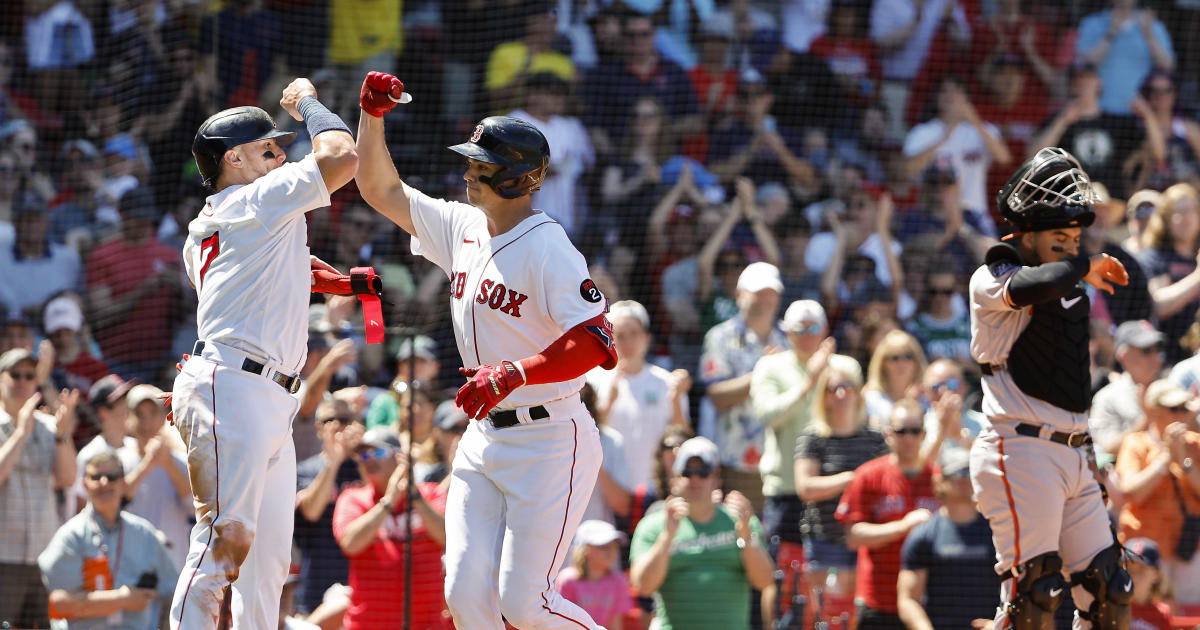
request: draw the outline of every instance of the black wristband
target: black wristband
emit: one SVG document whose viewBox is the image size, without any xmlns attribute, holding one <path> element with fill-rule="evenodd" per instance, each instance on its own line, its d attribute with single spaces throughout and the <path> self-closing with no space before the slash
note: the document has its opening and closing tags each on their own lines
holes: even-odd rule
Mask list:
<svg viewBox="0 0 1200 630">
<path fill-rule="evenodd" d="M 304 121 L 308 130 L 310 138 L 315 138 L 318 134 L 328 131 L 344 131 L 350 134 L 350 129 L 339 116 L 331 112 L 312 95 L 307 95 L 299 102 L 297 109 Z"/>
</svg>

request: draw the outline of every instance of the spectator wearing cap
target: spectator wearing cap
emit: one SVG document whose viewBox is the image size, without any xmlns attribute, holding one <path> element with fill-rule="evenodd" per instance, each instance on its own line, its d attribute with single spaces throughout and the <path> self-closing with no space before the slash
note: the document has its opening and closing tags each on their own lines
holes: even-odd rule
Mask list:
<svg viewBox="0 0 1200 630">
<path fill-rule="evenodd" d="M 52 243 L 70 243 L 77 235 L 85 237 L 89 244 L 101 230 L 101 222 L 111 222 L 115 212 L 108 212 L 107 195 L 101 186 L 103 166 L 99 151 L 93 143 L 86 139 L 79 138 L 66 141 L 58 153 L 61 164 L 57 174 L 58 194 L 48 203 L 51 211 L 49 233 Z"/>
<path fill-rule="evenodd" d="M 434 427 L 433 434 L 439 454 L 439 464 L 428 471 L 425 480 L 438 482 L 444 490 L 448 490 L 450 479 L 450 473 L 459 442 L 468 427 L 469 421 L 466 412 L 456 405 L 454 399 L 448 399 L 439 403 L 434 415 Z"/>
<path fill-rule="evenodd" d="M 521 39 L 501 43 L 493 49 L 488 59 L 484 81 L 490 103 L 489 109 L 498 114 L 509 112 L 524 102 L 527 91 L 526 84 L 530 76 L 544 72 L 552 73 L 564 81 L 573 82 L 576 77 L 576 70 L 570 58 L 552 47 L 556 33 L 556 14 L 548 3 L 530 2 L 519 6 L 523 11 L 523 35 Z"/>
<path fill-rule="evenodd" d="M 903 153 L 908 159 L 909 175 L 921 174 L 934 160 L 945 160 L 955 172 L 959 183 L 959 192 L 965 211 L 975 216 L 983 234 L 994 237 L 998 232 L 989 214 L 990 203 L 987 188 L 987 170 L 993 163 L 1002 166 L 1011 162 L 1013 157 L 996 127 L 983 119 L 969 99 L 961 80 L 948 74 L 939 81 L 935 96 L 936 116 L 914 127 L 905 138 Z"/>
<path fill-rule="evenodd" d="M 637 301 L 625 300 L 612 304 L 608 313 L 619 358 L 616 369 L 608 371 L 597 368 L 585 375 L 596 393 L 597 408 L 606 425 L 616 431 L 622 438 L 622 449 L 628 468 L 625 489 L 653 482 L 653 451 L 659 437 L 669 425 L 689 425 L 687 394 L 692 383 L 688 371 L 679 367 L 671 372 L 646 361 L 651 341 L 650 319 L 647 310 Z"/>
<path fill-rule="evenodd" d="M 81 332 L 83 328 L 84 318 L 79 298 L 72 291 L 53 298 L 45 304 L 43 318 L 43 331 L 49 340 L 54 360 L 54 380 L 67 387 L 87 391 L 97 381 L 110 373 L 106 364 L 92 355 L 83 343 Z M 45 352 L 43 344 L 41 351 Z"/>
<path fill-rule="evenodd" d="M 1120 450 L 1121 442 L 1125 436 L 1137 429 L 1143 414 L 1140 396 L 1152 382 L 1158 379 L 1163 368 L 1164 345 L 1167 338 L 1147 320 L 1128 321 L 1118 326 L 1114 337 L 1115 358 L 1122 371 L 1119 375 L 1110 376 L 1110 382 L 1098 391 L 1093 398 L 1089 418 L 1089 431 L 1095 441 L 1099 458 L 1103 461 L 1103 453 L 1113 457 Z"/>
<path fill-rule="evenodd" d="M 937 628 L 958 628 L 981 627 L 999 604 L 1000 581 L 994 570 L 995 552 L 988 520 L 978 511 L 970 479 L 969 454 L 962 449 L 945 454 L 933 475 L 933 490 L 941 505 L 931 519 L 913 528 L 904 540 L 897 589 L 899 616 L 908 630 L 933 630 Z"/>
<path fill-rule="evenodd" d="M 1150 538 L 1164 551 L 1163 571 L 1176 586 L 1178 603 L 1186 605 L 1200 603 L 1200 554 L 1196 553 L 1198 543 L 1193 539 L 1187 549 L 1179 546 L 1187 516 L 1200 515 L 1200 466 L 1193 464 L 1200 461 L 1200 434 L 1196 429 L 1195 413 L 1190 406 L 1195 398 L 1180 387 L 1164 379 L 1155 381 L 1146 388 L 1142 404 L 1146 419 L 1145 429 L 1129 433 L 1122 442 L 1116 461 L 1116 471 L 1126 500 L 1118 518 L 1120 538 L 1126 540 L 1137 537 Z"/>
<path fill-rule="evenodd" d="M 122 221 L 119 235 L 95 248 L 88 257 L 87 266 L 88 301 L 92 309 L 88 319 L 110 368 L 125 378 L 154 381 L 170 349 L 176 323 L 182 314 L 179 308 L 180 290 L 182 282 L 179 253 L 156 239 L 155 228 L 161 216 L 148 189 L 136 188 L 122 197 L 120 203 Z"/>
<path fill-rule="evenodd" d="M 634 108 L 634 104 L 647 97 L 657 101 L 662 106 L 663 126 L 673 137 L 687 136 L 700 130 L 701 122 L 697 100 L 685 71 L 676 63 L 660 55 L 655 44 L 655 25 L 652 16 L 629 12 L 621 20 L 620 47 L 621 55 L 614 59 L 604 60 L 586 76 L 581 86 L 580 99 L 584 106 L 583 120 L 599 153 L 604 156 L 619 147 L 635 120 L 628 115 Z"/>
<path fill-rule="evenodd" d="M 1154 541 L 1147 538 L 1140 537 L 1124 541 L 1124 546 L 1127 552 L 1127 569 L 1133 581 L 1133 592 L 1131 601 L 1130 622 L 1131 628 L 1141 628 L 1159 630 L 1169 630 L 1173 629 L 1171 605 L 1165 600 L 1172 599 L 1171 588 L 1161 569 L 1161 554 L 1158 546 Z"/>
<path fill-rule="evenodd" d="M 966 401 L 969 390 L 961 364 L 952 359 L 936 359 L 925 369 L 921 379 L 922 393 L 929 406 L 924 415 L 925 439 L 923 445 L 926 457 L 943 460 L 954 454 L 969 454 L 972 444 L 982 430 L 991 425 L 984 414 L 971 408 Z"/>
<path fill-rule="evenodd" d="M 396 355 L 396 375 L 386 393 L 376 396 L 372 401 L 366 415 L 366 422 L 368 429 L 380 426 L 395 426 L 401 417 L 400 395 L 409 388 L 411 384 L 420 383 L 422 387 L 436 392 L 440 364 L 437 345 L 429 336 L 417 335 L 402 342 Z"/>
<path fill-rule="evenodd" d="M 1121 246 L 1131 254 L 1139 255 L 1143 248 L 1143 235 L 1152 216 L 1159 212 L 1164 202 L 1162 194 L 1158 190 L 1142 189 L 1133 193 L 1126 202 L 1125 225 L 1128 232 L 1127 237 L 1121 241 Z"/>
<path fill-rule="evenodd" d="M 670 494 L 661 509 L 646 515 L 635 529 L 630 548 L 631 583 L 640 596 L 655 596 L 656 615 L 663 627 L 702 630 L 750 630 L 750 588 L 762 590 L 771 584 L 774 565 L 763 544 L 760 524 L 748 499 L 741 492 L 733 491 L 720 500 L 721 472 L 717 445 L 704 437 L 694 437 L 679 446 L 670 475 Z"/>
<path fill-rule="evenodd" d="M 1185 357 L 1185 353 L 1178 343 L 1194 319 L 1200 307 L 1200 267 L 1197 263 L 1197 257 L 1200 253 L 1200 190 L 1188 183 L 1178 183 L 1163 192 L 1163 203 L 1159 211 L 1151 217 L 1143 237 L 1144 250 L 1139 254 L 1138 260 L 1148 279 L 1148 286 L 1159 328 L 1166 336 L 1166 360 L 1170 365 Z"/>
<path fill-rule="evenodd" d="M 759 467 L 765 443 L 765 427 L 754 412 L 750 392 L 754 366 L 764 356 L 787 348 L 787 337 L 778 325 L 777 316 L 782 285 L 778 269 L 769 263 L 759 262 L 745 266 L 737 281 L 737 315 L 713 327 L 706 333 L 700 371 L 706 394 L 702 402 L 698 433 L 703 436 L 712 436 L 720 452 L 723 488 L 726 492 L 737 490 L 749 499 L 756 513 L 763 508 L 763 485 Z"/>
<path fill-rule="evenodd" d="M 610 523 L 602 520 L 584 520 L 577 529 L 571 553 L 571 564 L 558 573 L 555 583 L 555 590 L 568 600 L 580 606 L 595 620 L 609 630 L 621 630 L 623 626 L 623 616 L 634 607 L 629 581 L 619 564 L 620 544 L 627 537 Z"/>
<path fill-rule="evenodd" d="M 881 76 L 881 70 L 875 47 L 866 35 L 864 20 L 868 6 L 865 1 L 836 2 L 830 9 L 829 29 L 812 43 L 810 53 L 827 61 L 846 102 L 854 106 L 855 110 L 860 110 L 872 100 L 878 89 Z"/>
<path fill-rule="evenodd" d="M 855 257 L 868 259 L 877 286 L 892 287 L 899 262 L 892 259 L 901 255 L 902 245 L 892 237 L 890 224 L 894 207 L 889 196 L 885 194 L 878 199 L 866 189 L 858 188 L 847 192 L 844 215 L 829 213 L 825 216 L 830 229 L 813 235 L 805 251 L 804 266 L 822 277 L 822 294 L 826 305 L 832 307 L 835 303 L 851 298 L 851 285 L 842 278 L 842 273 Z"/>
<path fill-rule="evenodd" d="M 79 450 L 77 458 L 77 473 L 71 496 L 77 501 L 71 505 L 72 513 L 82 508 L 87 499 L 83 481 L 83 473 L 86 462 L 93 456 L 101 452 L 118 449 L 127 446 L 136 451 L 138 441 L 127 433 L 127 422 L 131 410 L 125 397 L 137 381 L 127 381 L 116 374 L 110 374 L 95 382 L 89 390 L 87 400 L 88 406 L 97 423 L 98 434 Z"/>
<path fill-rule="evenodd" d="M 589 215 L 581 180 L 596 163 L 596 154 L 582 121 L 566 112 L 571 84 L 552 72 L 537 72 L 529 75 L 526 81 L 524 104 L 507 115 L 529 122 L 542 132 L 548 142 L 551 158 L 550 169 L 539 190 L 533 193 L 533 207 L 546 208 L 547 215 L 556 220 L 573 239 L 583 235 L 584 226 L 588 224 Z"/>
<path fill-rule="evenodd" d="M 1041 128 L 1031 139 L 1026 148 L 1027 155 L 1032 155 L 1041 148 L 1051 146 L 1062 147 L 1078 158 L 1091 180 L 1106 184 L 1113 195 L 1119 198 L 1127 196 L 1124 167 L 1126 160 L 1142 146 L 1149 144 L 1155 155 L 1166 156 L 1165 140 L 1153 124 L 1152 112 L 1148 107 L 1133 110 L 1134 115 L 1110 113 L 1101 106 L 1101 92 L 1108 79 L 1103 80 L 1093 65 L 1075 65 L 1070 73 L 1068 101 L 1055 114 L 1042 124 Z"/>
<path fill-rule="evenodd" d="M 164 545 L 176 567 L 184 567 L 195 513 L 187 468 L 186 451 L 178 432 L 166 423 L 166 409 L 162 406 L 164 391 L 152 385 L 140 384 L 131 388 L 125 397 L 129 412 L 127 419 L 127 439 L 116 450 L 127 473 L 125 481 L 125 510 L 146 520 L 164 534 Z"/>
<path fill-rule="evenodd" d="M 774 101 L 774 96 L 761 73 L 751 67 L 740 73 L 735 104 L 728 113 L 716 122 L 709 139 L 708 163 L 712 171 L 724 184 L 744 175 L 759 184 L 767 182 L 792 182 L 809 189 L 819 181 L 811 164 L 795 153 L 802 144 L 801 138 L 788 127 L 780 128 L 771 111 Z"/>
<path fill-rule="evenodd" d="M 809 424 L 813 393 L 837 345 L 830 335 L 825 310 L 814 300 L 801 300 L 789 304 L 780 326 L 786 336 L 789 350 L 765 356 L 754 365 L 752 373 L 749 394 L 753 412 L 766 428 L 762 458 L 759 463 L 764 498 L 763 525 L 772 555 L 777 556 L 780 543 L 803 544 L 800 526 L 804 509 L 803 501 L 797 493 L 794 464 L 796 439 Z"/>
<path fill-rule="evenodd" d="M 117 454 L 107 451 L 96 453 L 86 462 L 84 477 L 87 505 L 58 529 L 37 560 L 46 589 L 55 625 L 74 630 L 138 630 L 157 626 L 162 605 L 170 602 L 180 570 L 171 559 L 153 524 L 121 508 L 126 492 L 125 471 Z"/>
<path fill-rule="evenodd" d="M 858 552 L 855 595 L 858 606 L 858 628 L 862 630 L 897 629 L 904 627 L 898 613 L 896 589 L 904 539 L 914 527 L 929 520 L 939 504 L 932 487 L 933 462 L 922 457 L 923 413 L 918 402 L 906 398 L 896 404 L 885 428 L 885 437 L 891 452 L 862 464 L 853 472 L 853 478 L 843 492 L 835 516 L 846 528 L 846 545 Z"/>
<path fill-rule="evenodd" d="M 0 619 L 9 620 L 17 627 L 48 627 L 47 593 L 43 586 L 37 564 L 37 556 L 49 542 L 60 521 L 56 512 L 54 490 L 70 487 L 76 475 L 76 451 L 71 437 L 75 423 L 74 403 L 78 394 L 64 396 L 55 416 L 37 409 L 41 399 L 36 380 L 36 363 L 27 349 L 19 348 L 5 351 L 0 358 L 0 521 Z"/>
<path fill-rule="evenodd" d="M 347 403 L 327 398 L 317 407 L 316 416 L 317 431 L 321 442 L 321 452 L 297 463 L 297 496 L 293 540 L 300 553 L 296 606 L 301 612 L 310 613 L 320 605 L 325 591 L 334 584 L 347 582 L 348 563 L 333 534 L 332 526 L 335 503 L 340 493 L 360 482 L 359 471 L 353 456 L 362 438 L 365 428 L 360 419 L 355 417 Z"/>
<path fill-rule="evenodd" d="M 1136 99 L 1141 84 L 1152 70 L 1173 71 L 1175 63 L 1175 55 L 1170 36 L 1162 23 L 1156 19 L 1153 10 L 1137 10 L 1137 0 L 1113 0 L 1111 9 L 1100 11 L 1084 17 L 1079 26 L 1075 49 L 1077 60 L 1095 66 L 1104 84 L 1099 101 L 1104 112 L 1111 114 L 1130 114 L 1131 102 Z"/>
<path fill-rule="evenodd" d="M 7 243 L 0 243 L 0 275 L 6 279 L 0 285 L 0 305 L 10 317 L 23 316 L 31 319 L 40 318 L 39 306 L 56 293 L 80 288 L 83 269 L 78 254 L 67 246 L 51 242 L 47 237 L 48 225 L 47 210 L 44 199 L 29 191 L 25 191 L 18 194 L 13 206 L 14 239 Z"/>
<path fill-rule="evenodd" d="M 140 185 L 139 179 L 146 166 L 140 162 L 139 146 L 128 133 L 119 133 L 110 137 L 104 142 L 102 150 L 105 167 L 104 172 L 103 193 L 111 199 L 120 199 Z"/>
<path fill-rule="evenodd" d="M 904 249 L 916 248 L 948 258 L 952 266 L 947 270 L 966 278 L 982 262 L 987 249 L 994 241 L 986 232 L 994 225 L 983 215 L 969 211 L 963 199 L 961 184 L 957 174 L 948 159 L 936 159 L 922 172 L 918 204 L 915 208 L 900 215 L 895 236 Z"/>
<path fill-rule="evenodd" d="M 37 130 L 28 120 L 16 119 L 0 124 L 0 152 L 11 153 L 16 158 L 17 176 L 24 184 L 25 189 L 34 193 L 42 199 L 54 198 L 55 192 L 52 180 L 40 167 L 44 165 L 39 155 L 39 139 Z"/>
<path fill-rule="evenodd" d="M 702 162 L 706 162 L 708 155 L 708 139 L 707 130 L 712 128 L 713 124 L 725 117 L 734 105 L 737 96 L 738 76 L 736 67 L 732 67 L 730 52 L 734 37 L 732 20 L 724 16 L 707 19 L 701 29 L 697 63 L 687 71 L 703 122 L 704 131 L 685 141 L 689 146 L 684 152 Z"/>
<path fill-rule="evenodd" d="M 350 607 L 342 621 L 346 630 L 392 629 L 403 614 L 405 588 L 411 588 L 411 627 L 415 630 L 449 630 L 453 628 L 451 617 L 446 611 L 443 594 L 444 576 L 441 557 L 445 541 L 445 494 L 435 482 L 414 483 L 411 497 L 407 495 L 407 459 L 401 448 L 400 435 L 390 428 L 378 427 L 366 431 L 354 455 L 364 485 L 345 490 L 338 496 L 333 517 L 333 533 L 349 562 Z M 404 583 L 404 553 L 409 545 L 412 556 L 412 583 Z M 406 503 L 411 500 L 411 520 L 406 520 Z"/>
</svg>

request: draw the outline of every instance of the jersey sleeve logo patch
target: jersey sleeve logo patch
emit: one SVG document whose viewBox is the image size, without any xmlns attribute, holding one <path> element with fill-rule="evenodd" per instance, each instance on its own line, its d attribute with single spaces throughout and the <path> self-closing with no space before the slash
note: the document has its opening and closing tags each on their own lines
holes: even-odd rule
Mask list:
<svg viewBox="0 0 1200 630">
<path fill-rule="evenodd" d="M 597 287 L 592 279 L 588 278 L 582 282 L 580 288 L 580 294 L 585 301 L 592 303 L 598 303 L 603 299 L 603 295 Z"/>
</svg>

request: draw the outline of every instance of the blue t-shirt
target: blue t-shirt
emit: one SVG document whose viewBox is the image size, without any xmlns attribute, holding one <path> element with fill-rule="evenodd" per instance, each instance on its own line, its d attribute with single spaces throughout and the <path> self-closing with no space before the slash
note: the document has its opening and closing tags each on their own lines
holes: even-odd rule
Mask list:
<svg viewBox="0 0 1200 630">
<path fill-rule="evenodd" d="M 295 512 L 294 542 L 301 555 L 301 570 L 296 603 L 300 611 L 311 612 L 320 604 L 326 589 L 336 583 L 346 583 L 348 576 L 348 561 L 333 535 L 332 529 L 334 502 L 331 501 L 317 521 L 311 523 L 302 516 L 298 507 Z M 325 465 L 323 454 L 319 453 L 297 464 L 297 492 L 311 485 Z M 334 499 L 345 488 L 360 483 L 361 478 L 354 460 L 348 458 L 338 469 L 335 481 L 337 490 L 334 494 Z"/>
<path fill-rule="evenodd" d="M 925 609 L 933 628 L 970 628 L 972 619 L 992 617 L 999 603 L 1000 578 L 994 571 L 995 551 L 988 521 L 981 515 L 968 524 L 956 524 L 941 513 L 910 531 L 902 548 L 902 570 L 928 570 L 925 595 Z"/>
</svg>

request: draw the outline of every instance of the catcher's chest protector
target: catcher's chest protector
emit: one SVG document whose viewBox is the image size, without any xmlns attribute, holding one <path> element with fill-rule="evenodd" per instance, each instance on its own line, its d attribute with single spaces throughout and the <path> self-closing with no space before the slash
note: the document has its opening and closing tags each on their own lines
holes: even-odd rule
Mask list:
<svg viewBox="0 0 1200 630">
<path fill-rule="evenodd" d="M 1010 351 L 1007 363 L 1013 381 L 1021 391 L 1030 396 L 1045 401 L 1068 411 L 1082 413 L 1089 409 L 1091 397 L 1091 383 L 1088 340 L 1090 301 L 1085 291 L 1077 286 L 1066 297 L 1032 306 L 1031 321 L 1015 341 Z"/>
</svg>

